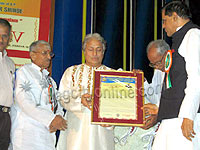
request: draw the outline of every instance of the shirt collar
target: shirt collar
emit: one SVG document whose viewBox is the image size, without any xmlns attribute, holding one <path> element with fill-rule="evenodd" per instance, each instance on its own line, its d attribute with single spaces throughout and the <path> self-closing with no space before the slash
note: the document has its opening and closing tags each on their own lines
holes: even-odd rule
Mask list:
<svg viewBox="0 0 200 150">
<path fill-rule="evenodd" d="M 95 70 L 98 69 L 100 69 L 103 65 L 102 64 L 98 67 L 92 67 L 88 65 L 85 63 L 84 64 L 87 68 L 91 68 Z"/>
<path fill-rule="evenodd" d="M 33 63 L 32 62 L 32 67 L 39 71 L 40 72 L 43 72 L 41 73 L 47 76 L 49 73 L 46 69 L 44 69 L 41 71 L 41 68 L 37 65 Z"/>
<path fill-rule="evenodd" d="M 181 26 L 177 28 L 176 31 L 180 30 L 183 26 Z"/>
<path fill-rule="evenodd" d="M 7 51 L 5 49 L 2 54 L 2 52 L 0 52 L 0 56 L 1 58 L 7 56 Z M 3 56 L 3 54 L 4 54 L 4 55 Z"/>
</svg>

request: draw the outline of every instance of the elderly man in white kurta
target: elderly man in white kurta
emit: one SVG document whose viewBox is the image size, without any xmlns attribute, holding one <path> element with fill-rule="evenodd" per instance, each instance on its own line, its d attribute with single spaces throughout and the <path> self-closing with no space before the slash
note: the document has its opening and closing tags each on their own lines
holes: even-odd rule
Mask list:
<svg viewBox="0 0 200 150">
<path fill-rule="evenodd" d="M 102 64 L 102 60 L 104 55 L 105 47 L 105 41 L 99 34 L 95 33 L 94 34 L 90 34 L 86 36 L 83 45 L 83 49 L 86 61 L 85 64 L 76 65 L 68 68 L 63 75 L 60 84 L 59 90 L 62 102 L 60 103 L 66 108 L 67 112 L 65 116 L 68 121 L 68 130 L 64 131 L 61 131 L 60 136 L 58 141 L 57 150 L 114 150 L 114 146 L 113 131 L 112 127 L 96 125 L 91 125 L 91 100 L 90 102 L 92 92 L 93 80 L 93 70 L 109 70 L 111 69 Z"/>
<path fill-rule="evenodd" d="M 16 76 L 14 104 L 12 108 L 11 115 L 12 122 L 11 135 L 11 149 L 16 150 L 55 150 L 55 143 L 56 139 L 55 132 L 57 129 L 61 130 L 65 130 L 67 125 L 65 120 L 61 117 L 63 114 L 62 108 L 56 99 L 56 84 L 53 79 L 49 76 L 49 72 L 45 69 L 49 67 L 52 55 L 50 51 L 50 45 L 45 41 L 36 41 L 31 44 L 30 49 L 30 55 L 32 62 L 31 64 L 27 64 L 17 70 Z"/>
</svg>

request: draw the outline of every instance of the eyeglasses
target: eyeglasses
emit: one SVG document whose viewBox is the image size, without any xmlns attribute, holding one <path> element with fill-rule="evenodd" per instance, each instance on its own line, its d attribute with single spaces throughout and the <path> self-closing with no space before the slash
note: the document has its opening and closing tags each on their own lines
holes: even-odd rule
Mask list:
<svg viewBox="0 0 200 150">
<path fill-rule="evenodd" d="M 33 51 L 31 52 L 38 53 L 39 53 L 43 55 L 44 56 L 50 55 L 50 57 L 54 57 L 56 55 L 52 52 L 45 51 L 39 52 Z"/>
<path fill-rule="evenodd" d="M 157 67 L 158 66 L 162 65 L 163 57 L 164 59 L 165 55 L 163 55 L 160 61 L 159 61 L 155 63 L 149 63 L 149 66 L 153 68 Z"/>
</svg>

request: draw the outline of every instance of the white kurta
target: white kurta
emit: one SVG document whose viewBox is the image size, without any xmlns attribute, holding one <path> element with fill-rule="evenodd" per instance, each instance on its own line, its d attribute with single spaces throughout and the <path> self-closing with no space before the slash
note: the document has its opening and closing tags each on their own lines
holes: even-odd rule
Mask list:
<svg viewBox="0 0 200 150">
<path fill-rule="evenodd" d="M 152 80 L 152 83 L 149 84 L 146 80 L 146 82 L 144 82 L 144 95 L 146 103 L 150 103 L 155 104 L 158 106 L 159 106 L 161 94 L 163 81 L 164 80 L 165 72 L 163 72 L 157 69 L 156 70 L 155 68 L 154 73 Z"/>
<path fill-rule="evenodd" d="M 155 139 L 153 147 L 153 150 L 169 150 L 173 149 L 192 150 L 199 150 L 200 148 L 200 126 L 198 126 L 198 122 L 200 119 L 200 113 L 197 113 L 198 109 L 200 105 L 200 87 L 199 89 L 200 80 L 200 30 L 193 28 L 195 29 L 190 29 L 186 34 L 178 50 L 178 52 L 184 59 L 186 63 L 186 69 L 188 76 L 188 78 L 186 82 L 185 95 L 180 108 L 178 118 L 169 119 L 165 119 L 162 121 Z M 194 128 L 195 134 L 196 132 L 195 138 L 193 138 L 193 142 L 191 142 L 184 137 L 181 130 L 181 126 L 182 124 L 183 118 L 188 118 L 194 121 Z M 176 29 L 179 30 L 180 28 Z"/>
<path fill-rule="evenodd" d="M 52 106 L 49 101 L 49 95 L 48 91 L 49 83 L 46 78 L 49 74 L 47 70 L 40 71 L 41 68 L 33 64 L 27 64 L 17 70 L 16 74 L 15 93 L 15 101 L 13 107 L 12 105 L 11 114 L 12 125 L 11 132 L 11 149 L 18 150 L 55 150 L 55 140 L 56 138 L 55 133 L 49 133 L 49 126 L 51 122 L 57 114 L 63 115 L 62 109 L 58 103 L 58 109 L 55 115 L 51 109 Z M 52 78 L 50 78 L 53 85 L 54 92 L 56 92 L 56 85 Z"/>
<path fill-rule="evenodd" d="M 85 64 L 81 64 L 81 65 L 69 67 L 65 72 L 62 77 L 60 84 L 59 90 L 62 101 L 61 103 L 66 109 L 68 113 L 64 116 L 68 121 L 68 129 L 65 131 L 61 131 L 60 136 L 58 141 L 57 150 L 114 150 L 113 129 L 104 128 L 99 125 L 91 125 L 91 112 L 88 108 L 84 107 L 81 103 L 81 95 L 87 93 L 92 94 L 93 78 L 93 70 L 109 70 L 111 69 L 103 65 L 97 68 L 93 67 L 90 67 Z M 84 92 L 80 93 L 80 88 Z"/>
</svg>

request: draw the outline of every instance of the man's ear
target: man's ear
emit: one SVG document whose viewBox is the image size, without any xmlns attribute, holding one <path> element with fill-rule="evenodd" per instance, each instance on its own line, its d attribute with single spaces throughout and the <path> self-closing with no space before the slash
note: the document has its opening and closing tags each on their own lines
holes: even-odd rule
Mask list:
<svg viewBox="0 0 200 150">
<path fill-rule="evenodd" d="M 30 57 L 32 61 L 35 61 L 36 60 L 36 56 L 34 52 L 30 52 Z"/>
<path fill-rule="evenodd" d="M 173 21 L 177 21 L 179 16 L 178 16 L 176 12 L 174 12 L 172 13 Z"/>
</svg>

